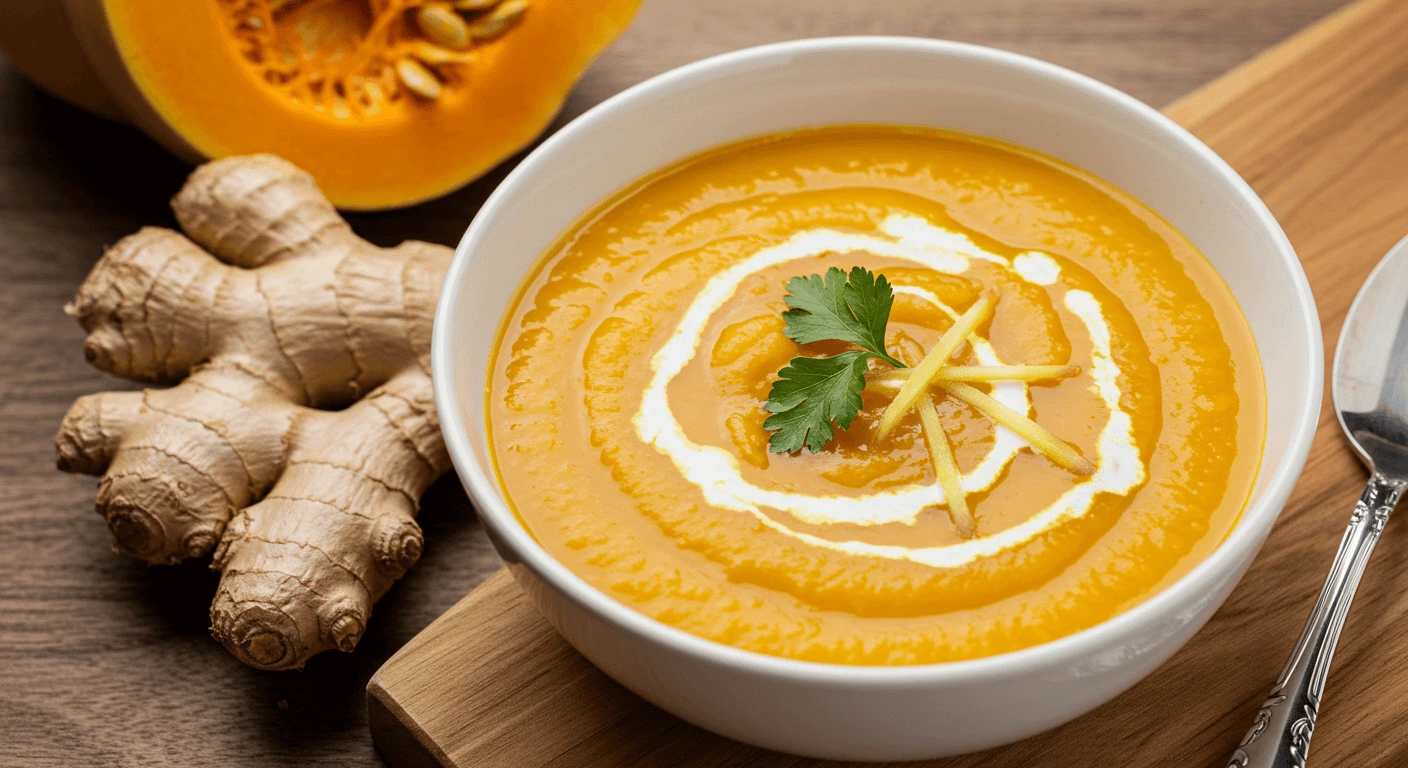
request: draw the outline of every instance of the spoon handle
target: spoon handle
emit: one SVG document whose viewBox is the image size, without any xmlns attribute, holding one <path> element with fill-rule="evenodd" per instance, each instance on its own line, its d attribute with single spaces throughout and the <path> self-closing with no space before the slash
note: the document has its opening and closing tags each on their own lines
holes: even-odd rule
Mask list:
<svg viewBox="0 0 1408 768">
<path fill-rule="evenodd" d="M 1375 472 L 1356 506 L 1321 594 L 1281 675 L 1255 717 L 1254 723 L 1231 758 L 1227 768 L 1304 768 L 1310 740 L 1333 653 L 1356 589 L 1377 541 L 1405 486 Z"/>
</svg>

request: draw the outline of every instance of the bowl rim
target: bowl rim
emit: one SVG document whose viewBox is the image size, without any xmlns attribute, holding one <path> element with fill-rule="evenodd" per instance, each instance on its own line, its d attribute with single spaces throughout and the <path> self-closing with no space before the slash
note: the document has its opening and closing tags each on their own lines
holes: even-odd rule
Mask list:
<svg viewBox="0 0 1408 768">
<path fill-rule="evenodd" d="M 1144 624 L 1194 603 L 1216 583 L 1250 565 L 1302 471 L 1317 426 L 1324 385 L 1323 341 L 1315 302 L 1300 262 L 1278 222 L 1242 177 L 1200 140 L 1158 110 L 1093 78 L 1032 57 L 968 43 L 903 36 L 844 36 L 803 39 L 762 45 L 716 55 L 658 74 L 597 104 L 546 139 L 509 173 L 484 203 L 462 237 L 445 278 L 434 320 L 431 359 L 436 405 L 449 455 L 485 526 L 496 541 L 509 548 L 534 575 L 583 610 L 629 634 L 705 662 L 762 677 L 873 688 L 913 687 L 1004 678 L 1076 662 L 1138 633 Z M 1309 386 L 1298 404 L 1284 458 L 1259 479 L 1263 486 L 1258 498 L 1244 508 L 1236 525 L 1217 548 L 1190 571 L 1135 606 L 1086 629 L 1023 649 L 978 658 L 925 664 L 877 666 L 810 661 L 769 655 L 709 640 L 665 624 L 616 601 L 567 568 L 542 547 L 511 511 L 492 469 L 480 466 L 461 416 L 461 405 L 452 376 L 455 329 L 451 320 L 463 283 L 476 262 L 475 249 L 519 185 L 545 169 L 549 156 L 595 124 L 701 81 L 772 64 L 798 54 L 869 49 L 972 59 L 1037 75 L 1113 104 L 1202 160 L 1257 218 L 1290 275 L 1296 299 L 1296 318 L 1310 343 L 1303 373 Z M 1266 473 L 1265 446 L 1259 472 Z"/>
</svg>

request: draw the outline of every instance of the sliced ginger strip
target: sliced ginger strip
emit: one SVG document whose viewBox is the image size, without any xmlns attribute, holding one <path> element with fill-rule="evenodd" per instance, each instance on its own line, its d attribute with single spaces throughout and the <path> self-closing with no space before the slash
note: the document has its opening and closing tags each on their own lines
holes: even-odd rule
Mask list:
<svg viewBox="0 0 1408 768">
<path fill-rule="evenodd" d="M 996 365 L 992 366 L 943 366 L 934 377 L 936 381 L 992 382 L 997 381 L 1013 381 L 1034 382 L 1068 378 L 1078 375 L 1081 369 L 1077 366 L 1061 365 Z M 873 380 L 893 379 L 898 387 L 913 375 L 914 369 L 887 369 L 872 372 L 869 377 Z"/>
<path fill-rule="evenodd" d="M 950 381 L 941 381 L 938 385 L 954 396 L 981 410 L 999 424 L 1006 427 L 1029 443 L 1034 449 L 1058 465 L 1080 475 L 1091 475 L 1095 469 L 1094 465 L 1071 446 L 1027 417 L 1018 413 L 989 395 L 965 383 Z"/>
<path fill-rule="evenodd" d="M 881 416 L 877 430 L 877 439 L 884 439 L 910 410 L 954 352 L 974 330 L 991 316 L 996 303 L 996 295 L 986 292 L 946 331 L 905 381 L 899 392 Z"/>
<path fill-rule="evenodd" d="M 1089 461 L 1078 455 L 1063 442 L 1028 418 L 1016 412 L 979 390 L 967 386 L 963 381 L 937 376 L 934 385 L 982 410 L 999 423 L 1006 426 L 1025 440 L 1034 448 L 1057 464 L 1080 474 L 1090 474 L 1094 470 Z M 869 378 L 866 385 L 883 394 L 896 395 L 910 376 L 911 370 L 901 369 L 897 371 L 884 371 L 885 375 Z M 1069 461 L 1080 463 L 1074 467 L 1043 449 L 1038 441 L 1033 439 L 1036 433 L 1032 429 L 1039 430 L 1062 456 L 1070 455 L 1075 457 Z M 955 392 L 953 387 L 963 386 L 978 398 L 998 409 L 1002 409 L 1011 422 L 1004 421 L 983 405 Z M 1070 367 L 1066 366 L 1022 366 L 1027 367 Z M 962 367 L 944 368 L 945 371 Z M 1008 380 L 1001 378 L 996 378 L 992 380 Z"/>
<path fill-rule="evenodd" d="M 931 396 L 927 395 L 918 399 L 917 406 L 929 455 L 939 484 L 944 494 L 952 519 L 963 538 L 971 538 L 975 531 L 974 519 L 966 503 L 966 496 L 961 487 L 961 476 L 946 435 L 940 423 L 938 413 Z"/>
<path fill-rule="evenodd" d="M 963 538 L 971 538 L 975 530 L 974 520 L 966 502 L 966 497 L 961 487 L 961 475 L 946 434 L 940 421 L 932 395 L 927 394 L 916 401 L 922 429 L 932 466 L 950 512 L 950 517 Z M 923 359 L 925 355 L 921 345 L 902 333 L 899 340 L 900 358 L 908 365 L 912 366 Z M 910 374 L 913 368 L 898 369 Z M 895 389 L 899 388 L 903 382 L 896 380 Z"/>
<path fill-rule="evenodd" d="M 866 383 L 867 389 L 872 389 L 877 392 L 892 397 L 897 395 L 904 383 L 904 379 L 887 377 L 876 377 L 874 378 L 868 378 Z"/>
</svg>

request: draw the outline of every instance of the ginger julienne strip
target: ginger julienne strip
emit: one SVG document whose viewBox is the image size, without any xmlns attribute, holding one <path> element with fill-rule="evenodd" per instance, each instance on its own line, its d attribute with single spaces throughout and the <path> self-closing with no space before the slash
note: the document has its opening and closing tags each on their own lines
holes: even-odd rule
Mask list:
<svg viewBox="0 0 1408 768">
<path fill-rule="evenodd" d="M 1091 462 L 1082 456 L 1071 446 L 1032 420 L 1018 413 L 989 395 L 965 383 L 949 381 L 942 381 L 937 384 L 951 394 L 977 408 L 1024 439 L 1037 451 L 1058 465 L 1078 474 L 1091 475 L 1095 468 Z"/>
<path fill-rule="evenodd" d="M 935 474 L 949 508 L 952 520 L 964 538 L 971 538 L 975 532 L 974 520 L 966 503 L 965 494 L 961 487 L 961 474 L 958 468 L 945 432 L 942 427 L 932 397 L 926 394 L 918 400 L 917 406 L 926 443 Z"/>
<path fill-rule="evenodd" d="M 935 380 L 975 382 L 1012 381 L 1035 382 L 1073 377 L 1080 373 L 1079 366 L 1061 365 L 1005 365 L 983 366 L 954 366 L 948 365 L 941 368 L 934 376 Z M 874 371 L 869 374 L 874 379 L 889 378 L 897 381 L 897 385 L 901 385 L 914 374 L 914 368 L 905 369 L 887 369 Z"/>
<path fill-rule="evenodd" d="M 997 301 L 996 295 L 986 292 L 944 333 L 905 382 L 896 396 L 881 416 L 877 430 L 877 438 L 884 439 L 912 407 L 953 353 L 974 330 L 991 316 Z"/>
</svg>

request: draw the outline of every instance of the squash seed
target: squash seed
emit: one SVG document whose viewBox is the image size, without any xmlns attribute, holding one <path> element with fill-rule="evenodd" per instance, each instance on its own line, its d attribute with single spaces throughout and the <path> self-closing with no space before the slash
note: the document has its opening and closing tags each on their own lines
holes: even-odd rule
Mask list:
<svg viewBox="0 0 1408 768">
<path fill-rule="evenodd" d="M 414 59 L 407 57 L 403 57 L 395 63 L 396 73 L 401 82 L 414 94 L 424 99 L 431 100 L 439 98 L 443 90 L 440 82 L 430 70 Z"/>
<path fill-rule="evenodd" d="M 466 12 L 477 12 L 487 10 L 499 4 L 503 0 L 453 0 L 452 4 L 456 10 Z"/>
<path fill-rule="evenodd" d="M 475 40 L 490 40 L 498 37 L 519 21 L 529 4 L 528 0 L 505 0 L 488 13 L 470 22 L 470 33 Z"/>
<path fill-rule="evenodd" d="M 397 45 L 396 50 L 412 57 L 427 65 L 438 66 L 449 64 L 468 64 L 474 60 L 474 53 L 466 51 L 454 51 L 420 40 L 413 40 Z"/>
<path fill-rule="evenodd" d="M 445 2 L 430 2 L 415 9 L 415 21 L 422 34 L 429 40 L 439 46 L 457 50 L 465 48 L 470 44 L 469 24 Z"/>
</svg>

